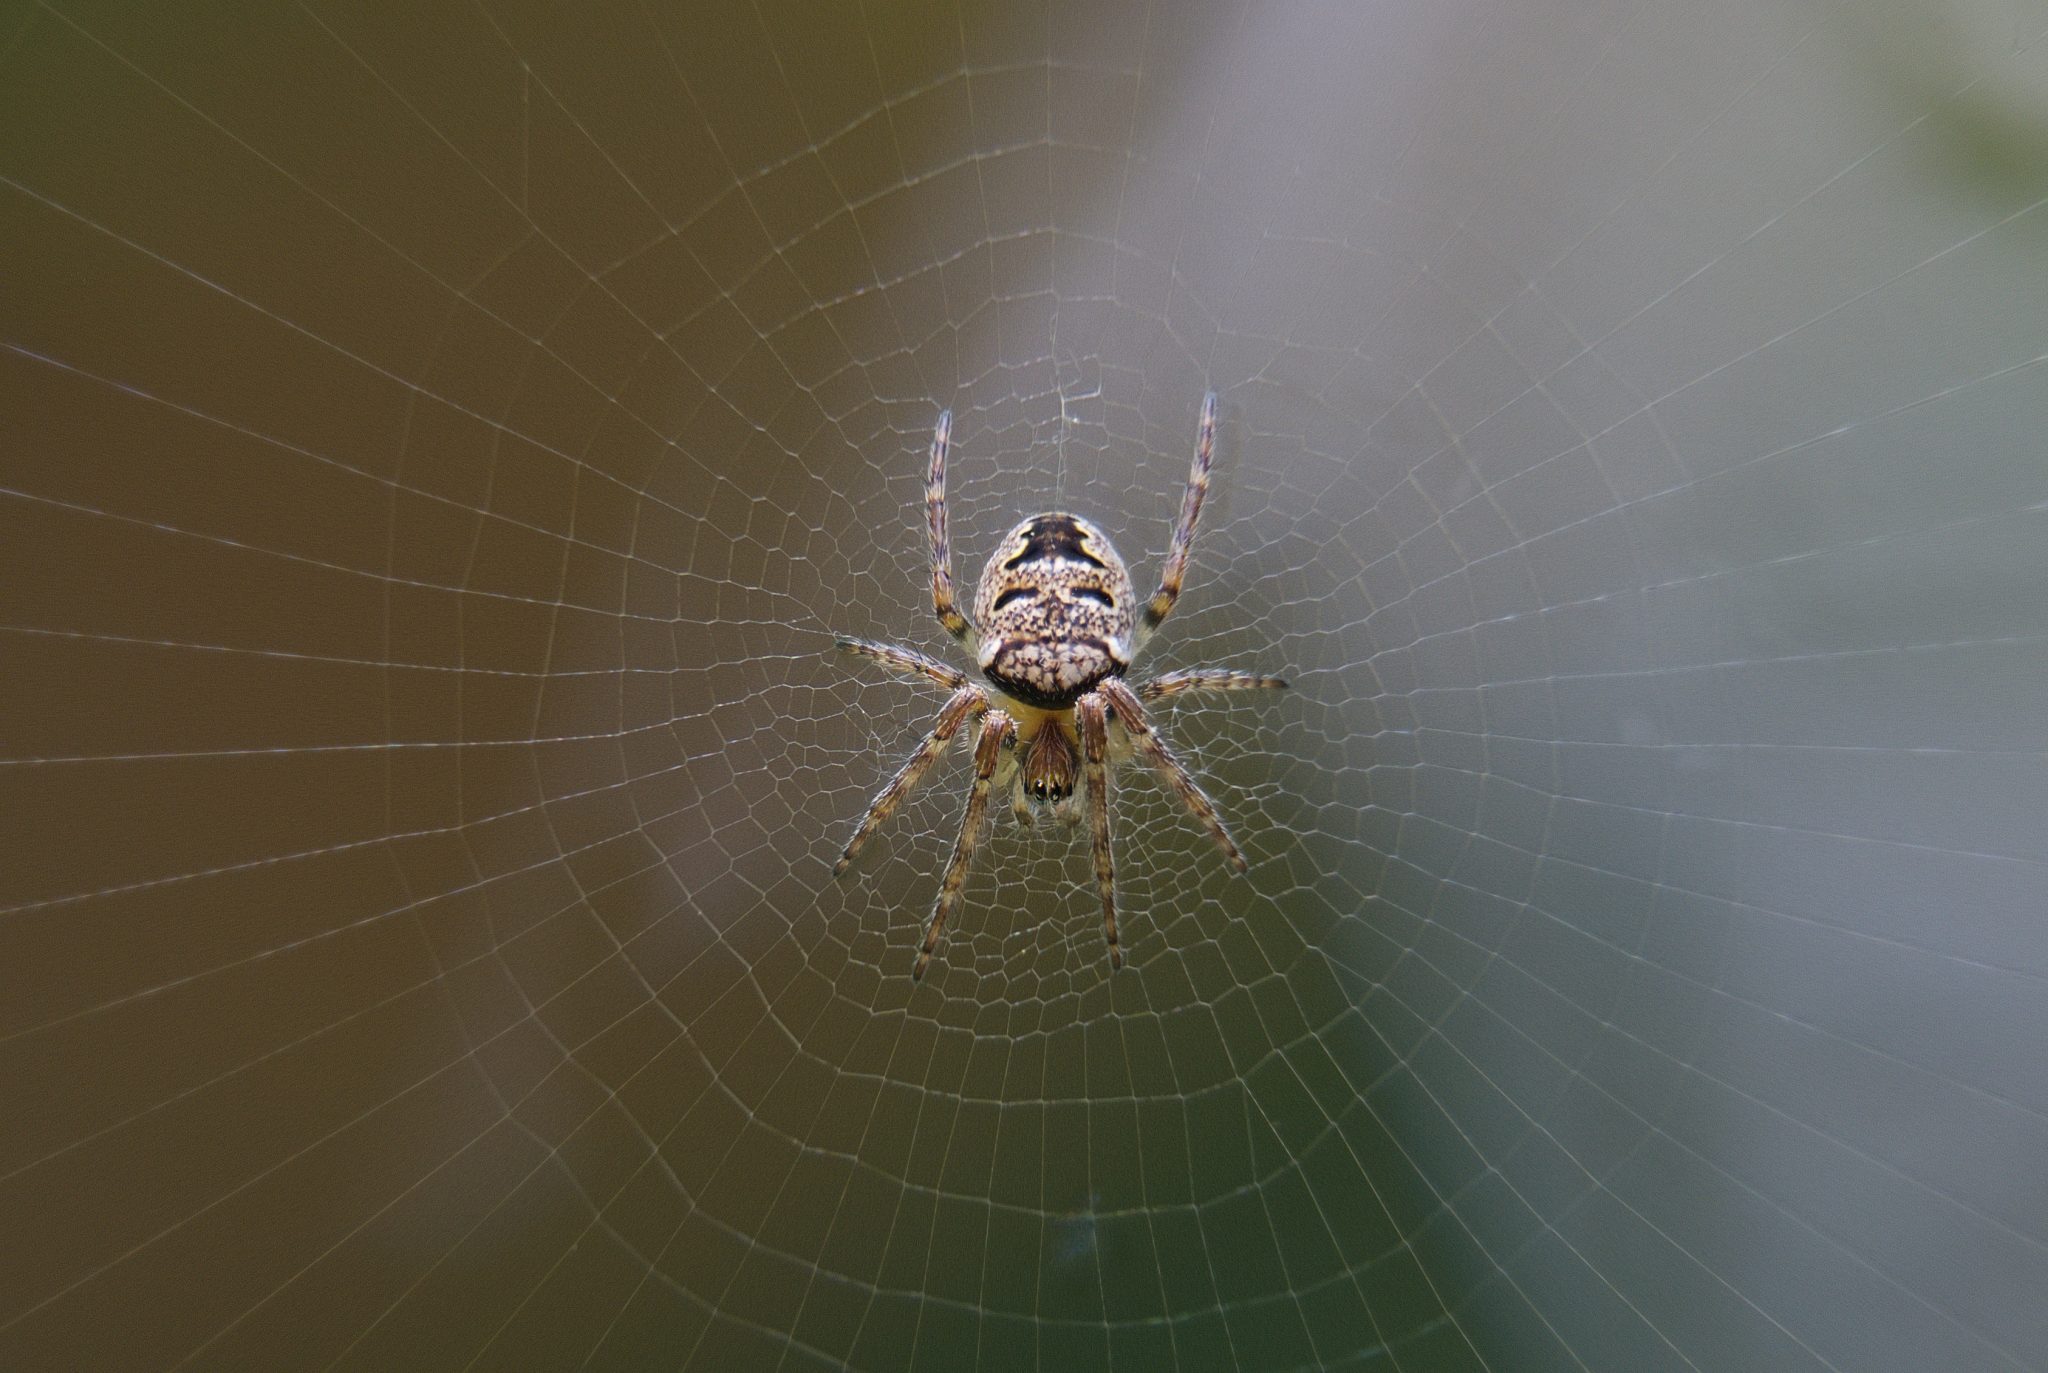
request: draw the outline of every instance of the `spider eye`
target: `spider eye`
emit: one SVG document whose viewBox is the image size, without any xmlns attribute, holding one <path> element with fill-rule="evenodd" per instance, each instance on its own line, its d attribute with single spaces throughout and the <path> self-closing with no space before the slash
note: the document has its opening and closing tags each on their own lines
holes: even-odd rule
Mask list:
<svg viewBox="0 0 2048 1373">
<path fill-rule="evenodd" d="M 1093 601 L 1110 608 L 1114 608 L 1115 603 L 1112 595 L 1107 591 L 1090 587 L 1075 588 L 1073 592 L 1076 597 Z"/>
<path fill-rule="evenodd" d="M 999 611 L 1017 601 L 1031 598 L 1037 593 L 1032 588 L 1014 587 L 1005 590 L 998 595 L 992 606 L 992 611 Z"/>
</svg>

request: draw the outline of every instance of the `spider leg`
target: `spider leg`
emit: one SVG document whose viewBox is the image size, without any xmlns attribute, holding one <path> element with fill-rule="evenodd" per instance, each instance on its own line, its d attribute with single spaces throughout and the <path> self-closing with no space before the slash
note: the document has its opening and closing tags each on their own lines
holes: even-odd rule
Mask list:
<svg viewBox="0 0 2048 1373">
<path fill-rule="evenodd" d="M 895 671 L 921 674 L 949 689 L 957 689 L 968 682 L 965 675 L 950 667 L 912 649 L 859 639 L 841 637 L 835 641 L 838 649 L 851 655 L 867 658 Z"/>
<path fill-rule="evenodd" d="M 1122 966 L 1114 897 L 1114 866 L 1108 792 L 1108 738 L 1105 700 L 1100 692 L 1089 692 L 1077 700 L 1075 710 L 1081 736 L 1085 785 L 1091 819 L 1091 845 L 1094 869 L 1103 910 L 1104 929 L 1113 970 Z"/>
<path fill-rule="evenodd" d="M 974 626 L 956 604 L 948 532 L 945 481 L 945 464 L 949 445 L 952 416 L 949 408 L 939 415 L 933 434 L 925 493 L 930 549 L 932 589 L 936 616 L 949 634 L 972 649 Z"/>
<path fill-rule="evenodd" d="M 1209 486 L 1216 425 L 1217 398 L 1214 390 L 1205 394 L 1198 423 L 1198 434 L 1188 482 L 1158 587 L 1142 614 L 1142 629 L 1148 636 L 1170 613 L 1181 593 L 1197 519 Z"/>
<path fill-rule="evenodd" d="M 1015 725 L 1006 713 L 996 708 L 984 714 L 976 747 L 974 776 L 955 849 L 942 880 L 934 911 L 911 976 L 919 981 L 925 973 L 946 922 L 962 891 L 970 862 L 984 830 L 991 782 L 1004 750 L 1014 738 Z"/>
<path fill-rule="evenodd" d="M 1229 669 L 1188 669 L 1167 673 L 1144 684 L 1138 691 L 1142 700 L 1151 701 L 1178 694 L 1190 692 L 1259 689 L 1286 689 L 1289 684 L 1282 678 Z"/>
<path fill-rule="evenodd" d="M 931 732 L 872 802 L 834 868 L 834 876 L 843 873 L 876 830 L 893 814 L 939 756 L 969 714 L 985 714 L 989 709 L 987 696 L 980 687 L 968 683 L 960 687 L 941 709 Z"/>
<path fill-rule="evenodd" d="M 1108 677 L 1099 684 L 1098 691 L 1106 699 L 1126 731 L 1188 808 L 1205 827 L 1234 869 L 1241 873 L 1247 869 L 1246 860 L 1228 832 L 1214 804 L 1149 723 L 1136 694 L 1118 678 Z"/>
</svg>

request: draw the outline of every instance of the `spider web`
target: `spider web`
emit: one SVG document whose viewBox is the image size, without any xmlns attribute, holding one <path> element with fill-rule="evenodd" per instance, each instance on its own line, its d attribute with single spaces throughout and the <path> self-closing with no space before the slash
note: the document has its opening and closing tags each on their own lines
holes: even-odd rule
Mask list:
<svg viewBox="0 0 2048 1373">
<path fill-rule="evenodd" d="M 2044 1034 L 2048 573 L 2048 45 L 2039 4 L 1474 3 L 1135 5 L 126 6 L 59 1 L 0 14 L 0 344 L 6 857 L 0 864 L 0 1366 L 47 1367 L 1963 1369 L 2048 1364 L 2048 1034 Z M 958 750 L 841 881 L 830 861 L 940 697 L 828 654 L 835 633 L 948 652 L 925 588 L 919 486 L 934 411 L 954 407 L 953 528 L 962 585 L 1013 519 L 1064 506 L 1102 522 L 1148 586 L 1168 537 L 1203 388 L 1225 418 L 1187 593 L 1145 663 L 1284 672 L 1293 692 L 1180 698 L 1159 710 L 1252 859 L 1240 880 L 1141 769 L 1120 773 L 1115 809 L 1128 969 L 1109 976 L 1082 836 L 997 824 L 929 978 L 907 976 L 967 785 Z"/>
</svg>

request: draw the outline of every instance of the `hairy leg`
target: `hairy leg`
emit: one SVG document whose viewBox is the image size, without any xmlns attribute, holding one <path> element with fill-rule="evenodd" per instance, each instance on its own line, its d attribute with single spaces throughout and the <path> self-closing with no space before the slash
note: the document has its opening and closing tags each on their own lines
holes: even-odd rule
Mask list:
<svg viewBox="0 0 2048 1373">
<path fill-rule="evenodd" d="M 1215 805 L 1152 727 L 1135 693 L 1117 677 L 1104 680 L 1098 688 L 1139 750 L 1146 755 L 1167 783 L 1202 824 L 1236 871 L 1245 872 L 1247 863 L 1222 821 Z"/>
<path fill-rule="evenodd" d="M 987 695 L 977 686 L 969 684 L 960 687 L 941 709 L 931 732 L 871 804 L 834 868 L 834 876 L 843 873 L 876 830 L 894 813 L 937 759 L 969 714 L 985 714 L 989 709 Z"/>
<path fill-rule="evenodd" d="M 983 718 L 976 749 L 974 776 L 955 849 L 944 876 L 927 932 L 913 970 L 913 980 L 922 980 L 947 921 L 962 892 L 971 860 L 983 833 L 992 779 L 1004 750 L 1014 737 L 1015 727 L 1010 717 L 1001 710 L 990 710 Z"/>
<path fill-rule="evenodd" d="M 930 550 L 931 576 L 935 612 L 942 626 L 957 640 L 971 645 L 973 625 L 957 606 L 953 580 L 947 516 L 945 470 L 952 416 L 949 408 L 939 415 L 933 434 L 925 493 Z"/>
<path fill-rule="evenodd" d="M 1105 935 L 1113 970 L 1122 966 L 1114 893 L 1114 868 L 1108 790 L 1106 702 L 1101 694 L 1091 691 L 1076 702 L 1076 716 L 1081 737 L 1085 786 L 1091 821 L 1091 845 L 1093 862 L 1102 908 Z"/>
<path fill-rule="evenodd" d="M 1217 396 L 1211 391 L 1205 394 L 1198 422 L 1197 443 L 1179 515 L 1162 571 L 1160 584 L 1142 614 L 1142 629 L 1148 636 L 1167 617 L 1181 593 L 1197 520 L 1209 486 L 1217 417 Z"/>
<path fill-rule="evenodd" d="M 956 689 L 968 682 L 966 675 L 914 649 L 853 638 L 843 637 L 836 640 L 836 646 L 840 651 L 877 662 L 893 671 L 920 674 L 949 689 Z"/>
<path fill-rule="evenodd" d="M 1229 669 L 1187 669 L 1164 674 L 1142 685 L 1138 695 L 1147 702 L 1174 695 L 1193 692 L 1269 689 L 1275 690 L 1286 689 L 1290 684 L 1283 678 Z"/>
</svg>

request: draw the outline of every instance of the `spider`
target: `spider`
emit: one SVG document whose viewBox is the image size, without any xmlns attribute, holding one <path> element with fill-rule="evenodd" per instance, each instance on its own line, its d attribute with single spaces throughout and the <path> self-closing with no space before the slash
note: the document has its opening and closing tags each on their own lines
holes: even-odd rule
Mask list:
<svg viewBox="0 0 2048 1373">
<path fill-rule="evenodd" d="M 874 833 L 897 810 L 970 717 L 976 722 L 973 779 L 958 835 L 912 975 L 921 981 L 957 901 L 986 823 L 991 788 L 1010 783 L 1018 822 L 1031 825 L 1035 809 L 1072 824 L 1078 822 L 1077 778 L 1084 786 L 1105 935 L 1112 969 L 1122 967 L 1115 901 L 1109 794 L 1109 766 L 1142 752 L 1207 832 L 1237 873 L 1247 865 L 1213 803 L 1156 731 L 1142 703 L 1186 692 L 1286 688 L 1282 678 L 1220 668 L 1167 672 L 1134 690 L 1124 679 L 1138 649 L 1173 609 L 1182 589 L 1196 523 L 1210 480 L 1218 398 L 1212 390 L 1204 396 L 1191 469 L 1158 588 L 1139 611 L 1126 565 L 1098 526 L 1071 513 L 1048 512 L 1023 520 L 1008 532 L 982 569 L 971 620 L 956 606 L 948 536 L 945 475 L 952 411 L 940 413 L 933 433 L 925 494 L 934 610 L 941 625 L 969 652 L 987 685 L 916 650 L 857 639 L 839 638 L 837 648 L 900 672 L 922 675 L 952 692 L 924 740 L 872 801 L 833 870 L 842 874 Z"/>
</svg>

